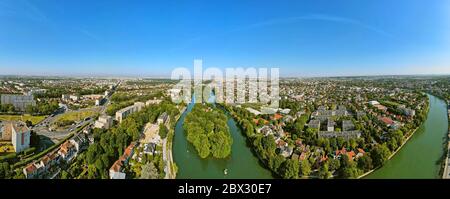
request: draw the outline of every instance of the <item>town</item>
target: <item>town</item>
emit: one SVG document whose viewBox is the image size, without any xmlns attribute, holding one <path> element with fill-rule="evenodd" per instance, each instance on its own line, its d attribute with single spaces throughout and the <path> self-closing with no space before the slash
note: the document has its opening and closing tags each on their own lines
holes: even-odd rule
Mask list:
<svg viewBox="0 0 450 199">
<path fill-rule="evenodd" d="M 174 137 L 179 119 L 188 107 L 185 103 L 174 103 L 171 99 L 177 90 L 172 88 L 179 82 L 173 80 L 132 78 L 124 79 L 36 77 L 23 77 L 5 76 L 0 79 L 1 105 L 0 178 L 91 179 L 129 179 L 133 178 L 148 179 L 173 179 L 184 165 L 178 165 L 173 157 Z M 416 78 L 399 76 L 395 77 L 285 78 L 280 79 L 280 108 L 273 108 L 261 103 L 224 103 L 203 107 L 205 112 L 216 116 L 203 116 L 199 108 L 194 115 L 187 113 L 187 118 L 215 117 L 220 124 L 209 126 L 212 121 L 199 119 L 203 124 L 191 123 L 184 127 L 188 130 L 187 138 L 197 149 L 202 159 L 217 157 L 225 158 L 233 154 L 233 141 L 226 130 L 225 111 L 235 120 L 257 158 L 275 176 L 288 179 L 305 178 L 361 178 L 380 168 L 402 148 L 426 120 L 429 109 L 429 95 L 434 95 L 446 101 L 450 116 L 449 91 L 450 77 L 446 76 Z M 448 157 L 442 163 L 443 178 L 448 177 Z M 195 135 L 200 127 L 205 128 L 204 133 L 212 132 L 218 136 Z M 213 147 L 204 149 L 205 145 Z M 218 132 L 226 133 L 220 136 Z"/>
</svg>

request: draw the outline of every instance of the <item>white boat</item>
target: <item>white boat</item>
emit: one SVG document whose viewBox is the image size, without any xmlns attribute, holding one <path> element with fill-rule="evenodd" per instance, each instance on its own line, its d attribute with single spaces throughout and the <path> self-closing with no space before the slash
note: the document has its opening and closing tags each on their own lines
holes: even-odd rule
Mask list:
<svg viewBox="0 0 450 199">
<path fill-rule="evenodd" d="M 227 175 L 228 174 L 228 170 L 226 169 L 224 169 L 224 174 Z"/>
</svg>

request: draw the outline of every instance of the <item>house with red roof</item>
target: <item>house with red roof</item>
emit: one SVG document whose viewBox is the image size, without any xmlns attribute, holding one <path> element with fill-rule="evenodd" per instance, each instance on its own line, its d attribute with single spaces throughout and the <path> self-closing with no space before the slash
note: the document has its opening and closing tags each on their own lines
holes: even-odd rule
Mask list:
<svg viewBox="0 0 450 199">
<path fill-rule="evenodd" d="M 76 148 L 75 147 L 70 141 L 65 141 L 61 146 L 58 152 L 62 159 L 66 161 L 70 161 L 76 152 Z"/>
<path fill-rule="evenodd" d="M 385 125 L 390 126 L 394 124 L 394 121 L 391 119 L 387 117 L 379 117 L 379 120 L 383 122 Z"/>
<path fill-rule="evenodd" d="M 124 165 L 128 164 L 128 160 L 130 159 L 134 152 L 134 147 L 138 144 L 134 142 L 132 142 L 125 150 L 122 156 L 120 156 L 118 160 L 112 165 L 109 171 L 110 179 L 124 179 L 126 178 L 126 174 L 124 171 Z"/>
<path fill-rule="evenodd" d="M 38 174 L 36 166 L 34 164 L 31 164 L 27 165 L 24 169 L 23 167 L 23 172 L 26 178 L 27 179 L 31 179 L 36 178 Z"/>
</svg>

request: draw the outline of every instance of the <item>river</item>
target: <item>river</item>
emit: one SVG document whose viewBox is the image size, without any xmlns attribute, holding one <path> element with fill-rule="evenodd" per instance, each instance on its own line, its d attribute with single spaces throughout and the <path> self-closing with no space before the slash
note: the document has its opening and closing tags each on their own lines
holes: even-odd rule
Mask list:
<svg viewBox="0 0 450 199">
<path fill-rule="evenodd" d="M 185 111 L 177 122 L 175 129 L 175 135 L 173 147 L 173 157 L 178 169 L 177 178 L 182 179 L 224 179 L 228 178 L 233 179 L 269 179 L 273 178 L 271 172 L 263 167 L 256 156 L 252 152 L 246 143 L 246 139 L 231 116 L 227 114 L 228 119 L 227 123 L 233 139 L 231 154 L 228 158 L 222 159 L 218 159 L 211 157 L 203 159 L 199 157 L 193 145 L 188 142 L 183 127 L 183 123 L 186 116 L 192 109 L 195 103 L 190 103 Z M 223 174 L 225 169 L 227 169 L 227 175 Z"/>
<path fill-rule="evenodd" d="M 447 135 L 448 124 L 447 119 L 447 110 L 446 103 L 442 100 L 432 95 L 428 95 L 430 104 L 430 109 L 426 121 L 421 125 L 417 131 L 398 153 L 381 168 L 368 175 L 366 178 L 371 179 L 426 179 L 439 178 L 440 160 L 444 152 L 443 148 L 443 144 Z"/>
<path fill-rule="evenodd" d="M 178 167 L 177 178 L 184 179 L 221 179 L 225 178 L 238 179 L 269 179 L 273 178 L 271 172 L 263 167 L 246 143 L 246 139 L 241 132 L 236 123 L 228 114 L 228 125 L 233 138 L 232 153 L 227 159 L 217 159 L 210 157 L 204 159 L 200 158 L 192 145 L 188 143 L 183 128 L 183 124 L 186 114 L 192 110 L 194 103 L 190 103 L 176 124 L 173 151 L 174 160 Z M 443 144 L 447 135 L 448 124 L 447 121 L 447 108 L 444 101 L 432 95 L 428 95 L 430 104 L 430 108 L 427 119 L 398 153 L 381 168 L 366 176 L 367 179 L 390 179 L 425 178 L 439 178 L 440 159 L 443 154 Z M 228 174 L 224 175 L 224 169 L 228 169 Z"/>
</svg>

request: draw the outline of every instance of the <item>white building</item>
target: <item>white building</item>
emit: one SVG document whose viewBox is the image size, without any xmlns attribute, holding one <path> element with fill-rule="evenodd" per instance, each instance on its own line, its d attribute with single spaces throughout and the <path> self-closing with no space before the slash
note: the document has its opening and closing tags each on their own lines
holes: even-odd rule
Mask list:
<svg viewBox="0 0 450 199">
<path fill-rule="evenodd" d="M 74 95 L 70 95 L 69 98 L 73 101 L 77 101 L 81 98 L 78 96 Z"/>
<path fill-rule="evenodd" d="M 372 105 L 378 105 L 381 104 L 377 101 L 369 101 L 369 104 Z"/>
<path fill-rule="evenodd" d="M 150 100 L 146 101 L 145 105 L 148 106 L 154 104 L 159 104 L 163 101 L 162 100 L 152 99 L 154 100 Z"/>
<path fill-rule="evenodd" d="M 129 115 L 135 112 L 137 112 L 141 110 L 145 105 L 143 102 L 135 102 L 134 105 L 126 107 L 116 112 L 115 117 L 115 118 L 119 123 Z"/>
<path fill-rule="evenodd" d="M 260 115 L 261 113 L 261 112 L 249 107 L 245 109 L 256 116 Z"/>
<path fill-rule="evenodd" d="M 103 115 L 102 117 L 101 115 L 95 123 L 94 126 L 96 128 L 109 129 L 113 124 L 113 119 L 112 117 L 107 115 Z"/>
<path fill-rule="evenodd" d="M 62 94 L 61 99 L 62 101 L 66 101 L 70 99 L 69 97 L 70 96 L 66 94 Z"/>
<path fill-rule="evenodd" d="M 157 120 L 158 126 L 159 124 L 163 124 L 167 125 L 170 119 L 168 114 L 165 112 L 159 116 Z"/>
<path fill-rule="evenodd" d="M 29 148 L 30 144 L 30 135 L 31 133 L 28 127 L 23 123 L 16 123 L 14 124 L 12 123 L 8 124 L 13 126 L 11 126 L 12 136 L 12 143 L 16 153 L 22 152 L 23 151 L 28 148 Z"/>
<path fill-rule="evenodd" d="M 1 103 L 4 104 L 12 104 L 15 108 L 20 110 L 21 111 L 25 111 L 26 107 L 30 105 L 35 106 L 36 104 L 36 103 L 32 95 L 16 95 L 6 94 L 2 94 L 1 97 Z"/>
</svg>

